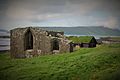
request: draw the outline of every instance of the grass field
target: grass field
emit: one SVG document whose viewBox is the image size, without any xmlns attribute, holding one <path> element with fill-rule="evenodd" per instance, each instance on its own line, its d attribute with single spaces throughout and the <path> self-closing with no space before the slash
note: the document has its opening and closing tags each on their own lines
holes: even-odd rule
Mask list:
<svg viewBox="0 0 120 80">
<path fill-rule="evenodd" d="M 9 52 L 3 53 L 0 54 L 0 80 L 120 80 L 120 44 L 112 44 L 108 45 L 100 45 L 95 48 L 82 48 L 72 53 L 68 53 L 52 55 L 41 56 L 32 58 L 20 59 L 11 59 L 9 55 Z"/>
</svg>

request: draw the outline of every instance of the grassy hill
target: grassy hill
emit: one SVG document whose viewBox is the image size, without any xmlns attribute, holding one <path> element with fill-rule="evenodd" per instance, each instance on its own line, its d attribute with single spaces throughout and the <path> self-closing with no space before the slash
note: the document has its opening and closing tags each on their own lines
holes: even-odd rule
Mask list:
<svg viewBox="0 0 120 80">
<path fill-rule="evenodd" d="M 8 52 L 4 54 L 1 53 L 0 56 L 0 80 L 120 80 L 120 44 L 112 44 L 108 45 L 100 45 L 95 48 L 82 48 L 72 53 L 68 53 L 52 55 L 41 56 L 32 58 L 22 59 L 11 59 L 9 56 L 9 52 Z"/>
</svg>

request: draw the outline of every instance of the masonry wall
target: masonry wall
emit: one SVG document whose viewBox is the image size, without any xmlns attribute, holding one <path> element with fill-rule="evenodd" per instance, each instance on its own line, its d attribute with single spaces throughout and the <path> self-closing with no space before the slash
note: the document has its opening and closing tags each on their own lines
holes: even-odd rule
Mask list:
<svg viewBox="0 0 120 80">
<path fill-rule="evenodd" d="M 57 37 L 59 33 L 59 35 L 64 35 L 64 32 L 60 32 L 48 31 L 48 35 L 50 35 L 56 37 Z"/>
<path fill-rule="evenodd" d="M 34 35 L 34 39 L 33 43 L 34 41 L 33 49 L 35 54 L 37 55 L 50 54 L 51 52 L 51 40 L 49 36 L 48 37 L 46 31 L 39 29 L 33 28 L 30 30 L 33 30 Z"/>
<path fill-rule="evenodd" d="M 10 43 L 10 47 L 11 57 L 25 57 L 24 54 L 25 56 L 24 47 L 24 33 L 26 29 L 13 29 L 15 30 L 11 30 L 11 35 L 10 39 L 11 37 Z"/>
<path fill-rule="evenodd" d="M 59 51 L 61 52 L 59 53 L 70 52 L 70 45 L 68 41 L 64 39 L 61 38 L 59 43 L 61 44 L 59 45 L 60 47 Z"/>
<path fill-rule="evenodd" d="M 39 28 L 36 28 L 29 27 L 25 28 L 18 28 L 11 30 L 11 38 L 10 42 L 11 50 L 10 48 L 11 56 L 11 57 L 16 58 L 20 58 L 31 57 L 40 55 L 53 54 L 53 50 L 52 47 L 53 49 L 52 41 L 53 37 L 49 36 L 47 31 L 43 30 Z M 68 52 L 70 51 L 70 45 L 67 40 L 63 39 L 65 38 L 58 38 L 60 37 L 57 38 L 59 42 L 59 53 Z M 32 34 L 33 38 L 33 49 L 30 49 L 26 50 L 26 46 L 25 41 L 26 37 L 25 39 L 25 34 L 26 34 L 29 29 Z"/>
</svg>

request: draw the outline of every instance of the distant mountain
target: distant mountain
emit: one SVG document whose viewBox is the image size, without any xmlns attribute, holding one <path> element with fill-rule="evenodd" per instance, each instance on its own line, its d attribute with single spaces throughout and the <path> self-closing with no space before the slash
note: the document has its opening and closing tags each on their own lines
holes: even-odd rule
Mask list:
<svg viewBox="0 0 120 80">
<path fill-rule="evenodd" d="M 105 27 L 101 27 L 103 26 L 99 27 L 95 26 L 93 27 L 89 26 L 91 27 L 85 27 L 80 26 L 76 27 L 40 27 L 47 30 L 63 31 L 64 31 L 66 35 L 88 35 L 101 36 L 120 36 L 120 30 L 107 28 Z"/>
<path fill-rule="evenodd" d="M 0 32 L 4 32 L 9 33 L 9 31 L 8 30 L 0 29 Z"/>
<path fill-rule="evenodd" d="M 112 29 L 100 26 L 99 27 L 97 26 L 79 26 L 75 27 L 40 27 L 40 28 L 48 30 L 63 31 L 64 31 L 65 35 L 87 35 L 90 36 L 88 35 L 97 36 L 120 36 L 120 30 L 116 29 Z M 0 36 L 9 36 L 10 35 L 9 31 L 1 29 L 0 30 Z"/>
</svg>

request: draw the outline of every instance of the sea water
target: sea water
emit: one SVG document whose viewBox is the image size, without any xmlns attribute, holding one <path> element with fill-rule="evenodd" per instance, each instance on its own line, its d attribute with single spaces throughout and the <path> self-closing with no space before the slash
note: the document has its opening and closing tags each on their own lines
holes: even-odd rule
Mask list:
<svg viewBox="0 0 120 80">
<path fill-rule="evenodd" d="M 8 38 L 0 38 L 0 51 L 5 50 L 10 50 L 10 39 Z"/>
</svg>

